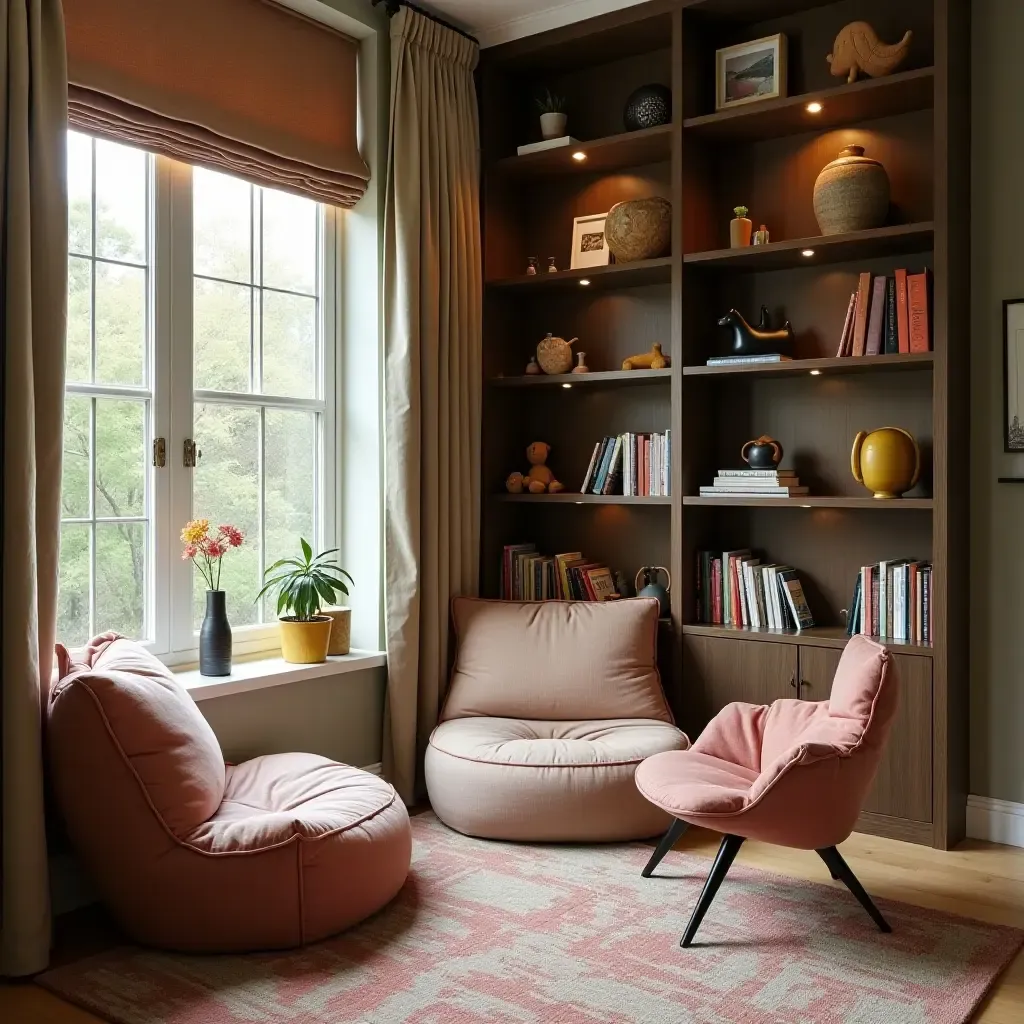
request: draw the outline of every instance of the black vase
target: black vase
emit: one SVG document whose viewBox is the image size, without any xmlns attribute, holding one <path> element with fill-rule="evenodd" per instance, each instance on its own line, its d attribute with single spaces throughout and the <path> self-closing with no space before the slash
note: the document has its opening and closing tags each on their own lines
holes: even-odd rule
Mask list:
<svg viewBox="0 0 1024 1024">
<path fill-rule="evenodd" d="M 628 99 L 624 113 L 624 122 L 627 131 L 635 131 L 667 124 L 671 121 L 671 105 L 672 97 L 671 90 L 661 84 L 650 84 L 637 89 Z"/>
<path fill-rule="evenodd" d="M 226 593 L 222 591 L 208 591 L 206 593 L 206 611 L 200 632 L 200 675 L 205 676 L 227 676 L 231 674 L 232 649 L 232 634 L 226 611 Z"/>
</svg>

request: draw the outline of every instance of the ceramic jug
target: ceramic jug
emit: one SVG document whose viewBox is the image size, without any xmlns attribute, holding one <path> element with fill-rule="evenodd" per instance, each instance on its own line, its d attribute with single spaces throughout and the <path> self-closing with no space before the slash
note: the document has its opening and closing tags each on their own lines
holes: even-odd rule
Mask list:
<svg viewBox="0 0 1024 1024">
<path fill-rule="evenodd" d="M 921 458 L 919 446 L 913 436 L 905 429 L 894 427 L 885 427 L 870 432 L 860 431 L 855 438 L 851 454 L 851 468 L 854 478 L 870 490 L 876 499 L 896 499 L 916 485 L 920 476 Z"/>
<path fill-rule="evenodd" d="M 660 617 L 668 616 L 670 607 L 669 594 L 671 583 L 671 578 L 669 572 L 665 567 L 657 566 L 645 566 L 638 571 L 635 582 L 638 597 L 652 597 L 658 599 L 660 606 Z M 663 573 L 667 584 L 663 587 L 658 581 L 658 573 Z"/>
</svg>

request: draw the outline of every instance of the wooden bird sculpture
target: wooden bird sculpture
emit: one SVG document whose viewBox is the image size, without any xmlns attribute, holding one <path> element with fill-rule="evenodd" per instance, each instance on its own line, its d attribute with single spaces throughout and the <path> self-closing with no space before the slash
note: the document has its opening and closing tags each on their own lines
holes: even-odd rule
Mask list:
<svg viewBox="0 0 1024 1024">
<path fill-rule="evenodd" d="M 831 53 L 827 56 L 833 76 L 840 77 L 846 74 L 848 83 L 856 82 L 858 70 L 872 77 L 880 77 L 892 73 L 906 57 L 913 33 L 908 30 L 900 42 L 889 45 L 883 43 L 868 22 L 858 21 L 846 25 L 837 36 Z"/>
<path fill-rule="evenodd" d="M 729 354 L 735 356 L 747 356 L 779 353 L 787 355 L 792 346 L 794 338 L 792 327 L 788 319 L 781 330 L 770 330 L 767 306 L 761 306 L 760 323 L 757 328 L 751 326 L 737 310 L 733 309 L 718 321 L 718 327 L 732 330 L 732 342 Z"/>
</svg>

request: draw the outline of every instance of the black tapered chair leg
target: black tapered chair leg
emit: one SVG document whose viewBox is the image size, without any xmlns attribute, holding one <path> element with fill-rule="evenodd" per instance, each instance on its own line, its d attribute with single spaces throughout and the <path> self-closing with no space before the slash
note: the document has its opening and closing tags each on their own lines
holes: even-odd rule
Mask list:
<svg viewBox="0 0 1024 1024">
<path fill-rule="evenodd" d="M 679 819 L 673 819 L 672 824 L 659 842 L 653 854 L 642 872 L 642 877 L 649 877 L 667 853 L 671 850 L 675 843 L 685 832 L 690 824 Z"/>
<path fill-rule="evenodd" d="M 680 943 L 683 948 L 690 946 L 708 909 L 711 905 L 737 854 L 744 841 L 744 837 L 726 834 L 723 839 L 710 873 Z"/>
<path fill-rule="evenodd" d="M 836 847 L 831 847 L 816 851 L 829 869 L 833 879 L 841 880 L 845 884 L 883 933 L 891 933 L 892 929 L 843 858 Z"/>
</svg>

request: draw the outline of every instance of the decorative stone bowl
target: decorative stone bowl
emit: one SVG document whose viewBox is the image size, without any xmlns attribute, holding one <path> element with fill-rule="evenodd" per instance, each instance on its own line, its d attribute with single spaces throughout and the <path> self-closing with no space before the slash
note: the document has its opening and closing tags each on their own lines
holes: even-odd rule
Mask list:
<svg viewBox="0 0 1024 1024">
<path fill-rule="evenodd" d="M 641 87 L 631 94 L 627 102 L 624 113 L 624 122 L 626 130 L 630 132 L 668 124 L 671 120 L 671 109 L 672 93 L 668 87 L 656 83 Z"/>
<path fill-rule="evenodd" d="M 651 198 L 628 201 L 614 205 L 608 215 L 605 226 L 605 233 L 609 248 L 618 263 L 626 263 L 659 257 L 669 246 L 671 238 L 672 204 L 661 196 Z"/>
<path fill-rule="evenodd" d="M 887 219 L 890 200 L 890 185 L 887 173 L 881 162 L 864 156 L 864 147 L 852 145 L 843 149 L 836 160 L 828 164 L 820 173 L 815 184 L 813 196 L 814 211 L 822 234 L 829 235 L 881 227 Z"/>
</svg>

